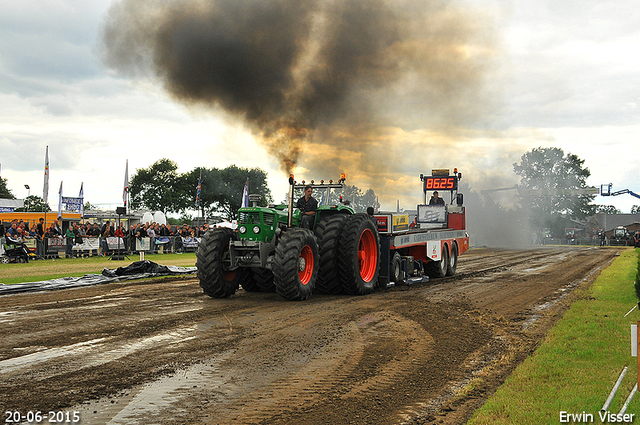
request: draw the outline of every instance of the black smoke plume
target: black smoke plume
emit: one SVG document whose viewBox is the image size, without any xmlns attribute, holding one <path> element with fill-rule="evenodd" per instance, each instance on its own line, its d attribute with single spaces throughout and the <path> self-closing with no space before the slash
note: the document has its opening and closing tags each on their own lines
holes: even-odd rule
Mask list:
<svg viewBox="0 0 640 425">
<path fill-rule="evenodd" d="M 416 165 L 383 148 L 394 143 L 393 135 L 399 129 L 408 134 L 425 127 L 447 137 L 476 122 L 480 112 L 488 107 L 483 98 L 483 82 L 494 53 L 492 33 L 482 16 L 459 10 L 446 1 L 356 0 L 179 0 L 167 1 L 123 0 L 111 7 L 103 28 L 104 62 L 125 75 L 158 77 L 171 97 L 185 104 L 220 108 L 248 123 L 259 140 L 279 161 L 283 170 L 290 171 L 302 162 L 309 171 L 336 174 L 342 170 L 366 178 L 370 184 L 378 178 L 388 179 Z"/>
</svg>

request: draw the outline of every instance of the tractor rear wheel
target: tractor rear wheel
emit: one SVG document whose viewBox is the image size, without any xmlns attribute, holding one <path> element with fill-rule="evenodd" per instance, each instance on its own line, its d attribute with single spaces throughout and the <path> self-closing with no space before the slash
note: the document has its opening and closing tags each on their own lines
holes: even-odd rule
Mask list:
<svg viewBox="0 0 640 425">
<path fill-rule="evenodd" d="M 263 292 L 276 292 L 276 288 L 274 282 L 274 278 L 273 273 L 270 269 L 262 268 L 255 267 L 251 269 L 253 274 L 253 280 L 258 289 Z"/>
<path fill-rule="evenodd" d="M 365 214 L 357 214 L 346 218 L 342 228 L 342 235 L 339 248 L 338 262 L 342 287 L 344 292 L 351 295 L 365 295 L 374 291 L 378 281 L 380 266 L 380 239 L 375 223 Z"/>
<path fill-rule="evenodd" d="M 343 213 L 338 215 L 334 215 L 320 222 L 316 227 L 316 235 L 318 239 L 320 262 L 318 275 L 318 279 L 316 283 L 316 289 L 321 292 L 329 294 L 340 294 L 342 291 L 342 285 L 339 278 L 338 271 L 338 248 L 343 224 L 348 216 Z"/>
<path fill-rule="evenodd" d="M 280 295 L 289 300 L 306 300 L 311 294 L 317 282 L 319 262 L 319 251 L 316 238 L 312 231 L 307 229 L 289 229 L 281 235 L 275 249 L 274 266 L 273 273 L 276 290 Z"/>
<path fill-rule="evenodd" d="M 221 298 L 228 297 L 234 294 L 241 284 L 245 283 L 249 276 L 248 269 L 242 268 L 230 270 L 230 266 L 228 254 L 230 242 L 237 239 L 235 232 L 227 228 L 217 228 L 206 232 L 198 246 L 196 257 L 197 274 L 204 293 L 215 298 Z"/>
<path fill-rule="evenodd" d="M 251 274 L 249 274 L 249 277 L 242 282 L 242 288 L 247 292 L 260 292 L 261 290 L 257 283 L 254 279 L 251 278 Z"/>
</svg>

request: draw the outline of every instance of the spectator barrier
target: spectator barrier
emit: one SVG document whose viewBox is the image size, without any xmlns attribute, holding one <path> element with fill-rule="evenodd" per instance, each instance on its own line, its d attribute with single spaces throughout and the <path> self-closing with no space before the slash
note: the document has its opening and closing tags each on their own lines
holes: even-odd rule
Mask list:
<svg viewBox="0 0 640 425">
<path fill-rule="evenodd" d="M 118 251 L 129 254 L 142 252 L 147 253 L 173 253 L 196 252 L 201 238 L 174 236 L 167 237 L 121 238 L 115 237 L 101 238 L 84 236 L 81 243 L 74 243 L 72 247 L 72 256 L 81 257 L 109 255 Z M 44 238 L 43 249 L 43 254 L 38 253 L 38 247 L 39 241 L 35 238 L 29 237 L 22 240 L 34 256 L 48 258 L 59 258 L 65 256 L 67 244 L 67 237 Z M 4 255 L 4 244 L 5 240 L 3 236 L 0 240 L 0 257 Z"/>
</svg>

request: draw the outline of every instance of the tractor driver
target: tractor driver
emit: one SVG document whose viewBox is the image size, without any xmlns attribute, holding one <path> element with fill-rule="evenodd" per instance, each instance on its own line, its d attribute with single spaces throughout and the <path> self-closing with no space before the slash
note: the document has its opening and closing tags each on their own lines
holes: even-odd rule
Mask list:
<svg viewBox="0 0 640 425">
<path fill-rule="evenodd" d="M 434 191 L 429 203 L 429 205 L 445 205 L 444 199 L 439 197 L 437 191 Z"/>
<path fill-rule="evenodd" d="M 312 187 L 308 184 L 304 189 L 304 195 L 297 202 L 297 208 L 300 209 L 302 216 L 300 227 L 304 228 L 311 229 L 315 216 L 318 205 L 317 200 L 311 196 L 312 194 Z"/>
</svg>

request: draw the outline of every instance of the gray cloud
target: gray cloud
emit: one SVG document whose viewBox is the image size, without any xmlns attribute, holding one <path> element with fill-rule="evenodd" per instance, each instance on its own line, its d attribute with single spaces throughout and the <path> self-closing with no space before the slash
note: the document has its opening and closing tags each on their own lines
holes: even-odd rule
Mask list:
<svg viewBox="0 0 640 425">
<path fill-rule="evenodd" d="M 38 96 L 43 93 L 61 93 L 69 90 L 67 85 L 105 73 L 93 51 L 95 47 L 100 20 L 106 6 L 91 2 L 57 2 L 53 3 L 27 0 L 23 2 L 4 2 L 0 16 L 0 91 L 4 93 L 15 93 L 23 97 Z"/>
</svg>

